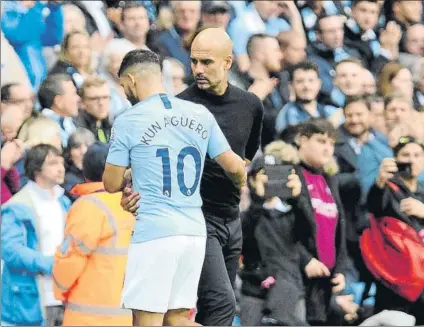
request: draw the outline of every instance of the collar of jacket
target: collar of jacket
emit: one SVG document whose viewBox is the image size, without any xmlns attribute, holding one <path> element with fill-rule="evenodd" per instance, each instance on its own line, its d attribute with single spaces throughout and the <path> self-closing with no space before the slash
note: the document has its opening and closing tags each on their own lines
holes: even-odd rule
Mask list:
<svg viewBox="0 0 424 327">
<path fill-rule="evenodd" d="M 314 174 L 325 175 L 324 169 L 320 169 L 312 167 L 308 165 L 302 161 L 300 164 L 303 168 Z"/>
<path fill-rule="evenodd" d="M 87 182 L 89 183 L 84 183 L 75 185 L 71 190 L 70 193 L 73 195 L 79 196 L 86 195 L 99 192 L 105 192 L 103 182 Z"/>
</svg>

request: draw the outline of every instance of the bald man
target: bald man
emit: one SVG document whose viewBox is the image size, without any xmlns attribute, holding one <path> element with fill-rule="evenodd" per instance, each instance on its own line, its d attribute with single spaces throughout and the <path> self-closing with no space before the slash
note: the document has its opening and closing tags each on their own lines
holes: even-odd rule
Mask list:
<svg viewBox="0 0 424 327">
<path fill-rule="evenodd" d="M 222 168 L 207 156 L 204 167 L 200 191 L 203 202 L 202 210 L 206 221 L 207 233 L 206 253 L 199 285 L 196 321 L 203 325 L 230 326 L 234 318 L 236 307 L 235 297 L 233 289 L 242 245 L 242 233 L 239 212 L 240 191 L 235 187 Z M 204 105 L 214 116 L 234 152 L 246 160 L 252 160 L 259 148 L 263 117 L 263 109 L 262 102 L 253 94 L 240 89 L 228 83 L 228 73 L 233 62 L 232 49 L 232 43 L 225 31 L 219 28 L 210 28 L 204 30 L 197 35 L 192 44 L 191 51 L 191 66 L 194 76 L 195 82 L 176 97 Z M 127 211 L 134 211 L 139 198 L 138 194 L 129 189 L 125 189 L 121 204 Z"/>
</svg>

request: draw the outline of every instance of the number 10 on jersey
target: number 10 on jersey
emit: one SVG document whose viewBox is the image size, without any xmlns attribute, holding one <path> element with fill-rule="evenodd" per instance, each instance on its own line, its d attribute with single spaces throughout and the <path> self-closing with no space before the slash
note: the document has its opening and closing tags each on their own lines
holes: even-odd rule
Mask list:
<svg viewBox="0 0 424 327">
<path fill-rule="evenodd" d="M 177 159 L 177 168 L 176 166 L 178 185 L 181 193 L 186 196 L 191 196 L 196 190 L 198 186 L 200 180 L 201 166 L 201 156 L 198 150 L 194 147 L 185 147 L 179 152 Z M 169 152 L 169 148 L 159 148 L 156 153 L 156 157 L 160 157 L 162 159 L 163 181 L 163 195 L 171 198 L 172 192 L 172 171 Z M 195 164 L 195 176 L 193 185 L 189 188 L 185 183 L 184 161 L 187 156 L 191 156 L 194 160 Z"/>
</svg>

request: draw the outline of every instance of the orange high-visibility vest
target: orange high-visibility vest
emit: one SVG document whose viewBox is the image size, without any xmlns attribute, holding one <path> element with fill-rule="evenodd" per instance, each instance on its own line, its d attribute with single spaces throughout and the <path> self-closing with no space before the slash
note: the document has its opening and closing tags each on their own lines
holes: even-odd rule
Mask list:
<svg viewBox="0 0 424 327">
<path fill-rule="evenodd" d="M 136 217 L 122 209 L 120 205 L 121 193 L 111 194 L 104 191 L 102 183 L 79 184 L 73 191 L 74 194 L 82 195 L 72 206 L 68 214 L 66 225 L 64 242 L 58 247 L 53 268 L 54 292 L 57 299 L 63 301 L 65 306 L 63 326 L 92 326 L 96 325 L 127 326 L 132 326 L 132 316 L 131 311 L 120 308 L 120 303 L 127 259 L 127 253 Z"/>
</svg>

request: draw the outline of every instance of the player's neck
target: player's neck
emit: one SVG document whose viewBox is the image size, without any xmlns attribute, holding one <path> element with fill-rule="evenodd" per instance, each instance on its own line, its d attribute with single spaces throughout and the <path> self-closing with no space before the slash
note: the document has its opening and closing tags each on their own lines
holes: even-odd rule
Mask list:
<svg viewBox="0 0 424 327">
<path fill-rule="evenodd" d="M 150 85 L 140 85 L 139 89 L 138 90 L 138 97 L 140 101 L 142 101 L 152 96 L 160 94 L 165 94 L 167 93 L 163 85 L 161 84 L 152 84 Z"/>
</svg>

